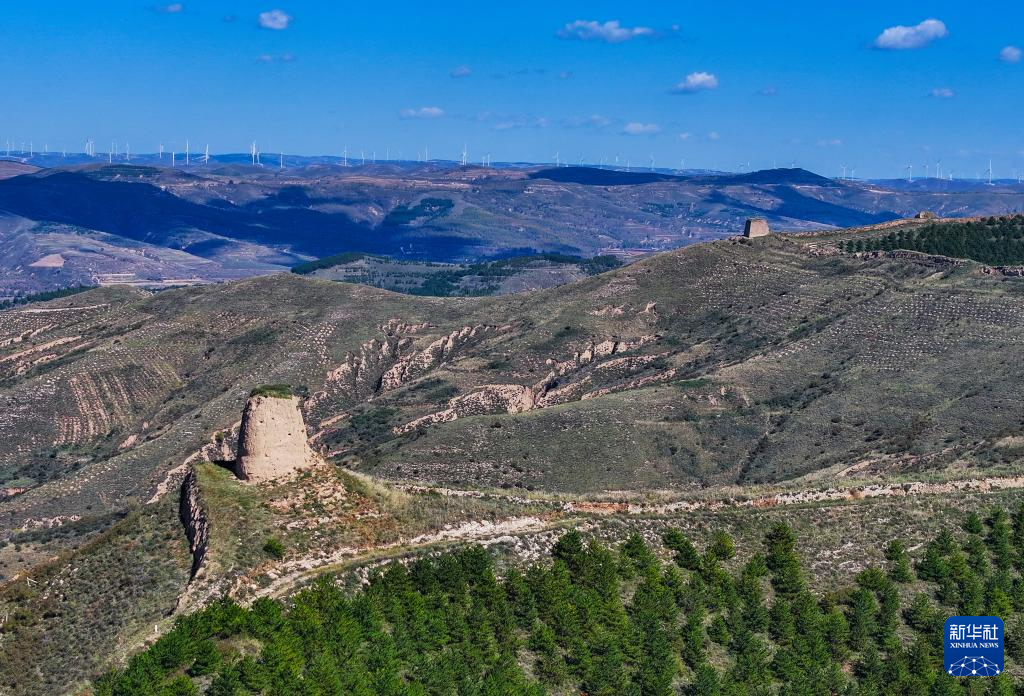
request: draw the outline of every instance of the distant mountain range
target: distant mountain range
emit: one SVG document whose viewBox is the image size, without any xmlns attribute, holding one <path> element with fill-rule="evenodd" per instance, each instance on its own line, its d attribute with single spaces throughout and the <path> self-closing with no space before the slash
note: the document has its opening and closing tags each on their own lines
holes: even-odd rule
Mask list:
<svg viewBox="0 0 1024 696">
<path fill-rule="evenodd" d="M 739 233 L 745 217 L 765 216 L 774 229 L 796 231 L 865 225 L 906 217 L 926 208 L 944 216 L 991 215 L 1024 210 L 1024 185 L 935 180 L 879 183 L 829 179 L 801 169 L 777 169 L 735 174 L 700 171 L 634 171 L 589 167 L 553 167 L 506 164 L 492 167 L 462 166 L 448 162 L 390 162 L 344 167 L 338 157 L 304 157 L 264 158 L 264 166 L 252 166 L 249 155 L 220 156 L 170 168 L 170 155 L 137 157 L 131 162 L 107 162 L 82 155 L 37 155 L 0 161 L 0 298 L 73 285 L 118 282 L 160 286 L 216 281 L 286 269 L 300 262 L 346 252 L 366 252 L 402 260 L 467 263 L 524 254 L 616 255 L 626 259 Z"/>
</svg>

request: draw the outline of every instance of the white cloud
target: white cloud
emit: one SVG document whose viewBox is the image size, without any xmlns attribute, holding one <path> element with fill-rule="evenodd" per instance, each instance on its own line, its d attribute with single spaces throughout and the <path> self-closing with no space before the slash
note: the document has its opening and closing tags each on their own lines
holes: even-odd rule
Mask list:
<svg viewBox="0 0 1024 696">
<path fill-rule="evenodd" d="M 183 3 L 172 3 L 160 6 L 156 8 L 158 12 L 170 14 L 175 14 L 180 13 L 184 11 L 184 7 Z"/>
<path fill-rule="evenodd" d="M 551 119 L 547 117 L 541 116 L 536 117 L 532 116 L 521 115 L 519 116 L 511 116 L 502 121 L 498 122 L 493 126 L 493 130 L 501 131 L 525 128 L 546 128 L 552 125 Z"/>
<path fill-rule="evenodd" d="M 952 88 L 946 87 L 940 87 L 930 90 L 930 96 L 934 98 L 947 99 L 955 97 L 955 92 Z"/>
<path fill-rule="evenodd" d="M 291 53 L 285 53 L 278 56 L 271 54 L 264 53 L 257 57 L 257 61 L 262 63 L 283 62 L 292 62 L 296 60 L 296 56 Z"/>
<path fill-rule="evenodd" d="M 412 118 L 427 119 L 432 119 L 439 118 L 445 115 L 444 109 L 434 106 L 427 107 L 403 109 L 400 113 L 401 118 L 414 119 Z"/>
<path fill-rule="evenodd" d="M 720 135 L 717 131 L 713 131 L 708 134 L 708 136 L 709 140 L 716 141 L 720 139 Z"/>
<path fill-rule="evenodd" d="M 573 75 L 572 71 L 565 70 L 558 73 L 559 79 L 572 79 Z"/>
<path fill-rule="evenodd" d="M 288 28 L 293 18 L 282 10 L 276 9 L 260 13 L 258 18 L 259 24 L 262 28 L 273 30 L 284 30 Z"/>
<path fill-rule="evenodd" d="M 948 35 L 947 27 L 942 21 L 935 19 L 927 19 L 914 26 L 906 26 L 898 25 L 886 29 L 874 40 L 874 46 L 879 49 L 890 50 L 899 50 L 916 49 L 926 46 L 934 40 L 944 38 Z"/>
<path fill-rule="evenodd" d="M 603 128 L 612 124 L 612 120 L 605 116 L 598 114 L 594 114 L 587 116 L 572 116 L 565 119 L 563 123 L 566 127 L 577 128 L 583 128 L 587 127 L 598 128 Z"/>
<path fill-rule="evenodd" d="M 688 140 L 692 137 L 692 133 L 688 132 L 683 132 L 678 135 L 680 140 Z"/>
<path fill-rule="evenodd" d="M 623 127 L 623 133 L 627 135 L 637 136 L 648 135 L 653 135 L 661 132 L 661 128 L 659 125 L 652 123 L 630 122 Z"/>
<path fill-rule="evenodd" d="M 775 96 L 777 93 L 777 87 L 769 85 L 763 88 L 759 91 L 759 95 L 764 96 Z"/>
<path fill-rule="evenodd" d="M 450 76 L 453 78 L 462 78 L 470 76 L 472 74 L 472 70 L 466 65 L 462 65 L 457 67 L 450 72 Z"/>
<path fill-rule="evenodd" d="M 602 23 L 595 21 L 577 20 L 567 24 L 556 33 L 558 37 L 565 39 L 588 41 L 595 40 L 610 43 L 619 43 L 631 40 L 638 37 L 648 37 L 656 35 L 654 29 L 647 27 L 623 27 L 618 20 L 612 20 Z"/>
<path fill-rule="evenodd" d="M 1021 60 L 1024 54 L 1020 48 L 1012 45 L 1004 47 L 1000 52 L 999 55 L 1000 60 L 1007 63 L 1019 63 Z"/>
<path fill-rule="evenodd" d="M 691 73 L 675 86 L 672 91 L 678 93 L 694 93 L 699 91 L 715 89 L 719 86 L 718 78 L 711 73 L 701 71 Z"/>
<path fill-rule="evenodd" d="M 816 142 L 819 147 L 838 147 L 842 145 L 843 141 L 837 138 L 832 138 L 830 139 L 821 139 Z"/>
</svg>

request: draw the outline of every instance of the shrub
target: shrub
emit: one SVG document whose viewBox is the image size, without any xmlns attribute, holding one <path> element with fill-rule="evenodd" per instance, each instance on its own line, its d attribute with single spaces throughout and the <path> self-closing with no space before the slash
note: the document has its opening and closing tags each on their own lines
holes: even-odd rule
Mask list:
<svg viewBox="0 0 1024 696">
<path fill-rule="evenodd" d="M 250 397 L 255 397 L 259 396 L 276 398 L 289 399 L 293 396 L 293 391 L 291 385 L 283 384 L 274 384 L 272 385 L 264 385 L 253 389 L 250 393 Z"/>
<path fill-rule="evenodd" d="M 276 559 L 282 559 L 285 554 L 285 547 L 281 541 L 273 537 L 268 539 L 263 545 L 263 549 L 267 554 Z"/>
</svg>

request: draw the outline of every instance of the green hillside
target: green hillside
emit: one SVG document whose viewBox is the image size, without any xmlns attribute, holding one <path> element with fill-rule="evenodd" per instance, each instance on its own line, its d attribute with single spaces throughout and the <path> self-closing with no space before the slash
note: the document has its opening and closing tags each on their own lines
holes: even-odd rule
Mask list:
<svg viewBox="0 0 1024 696">
<path fill-rule="evenodd" d="M 415 296 L 286 273 L 223 284 L 149 293 L 121 288 L 101 288 L 0 314 L 0 616 L 16 617 L 0 630 L 0 683 L 20 694 L 72 692 L 107 666 L 120 664 L 178 616 L 226 593 L 239 601 L 290 597 L 321 575 L 337 573 L 347 583 L 389 559 L 414 559 L 477 540 L 496 551 L 500 570 L 536 564 L 566 527 L 584 527 L 612 547 L 638 531 L 650 542 L 675 525 L 706 547 L 709 515 L 735 538 L 741 555 L 752 554 L 772 523 L 800 521 L 810 586 L 821 594 L 829 584 L 846 583 L 880 553 L 860 540 L 905 538 L 909 547 L 933 537 L 938 523 L 973 507 L 1016 506 L 1024 442 L 1018 394 L 1024 370 L 1014 358 L 1024 340 L 1024 284 L 968 264 L 819 252 L 822 237 L 719 241 L 661 255 L 567 285 L 530 293 L 481 298 Z M 244 401 L 260 385 L 290 385 L 299 396 L 311 443 L 328 464 L 274 488 L 235 482 L 227 468 L 200 462 L 230 460 Z M 210 553 L 199 577 L 182 520 L 183 476 L 197 470 L 210 526 Z M 709 652 L 724 684 L 729 670 L 725 646 Z M 626 615 L 635 580 L 622 581 Z M 520 666 L 529 683 L 539 678 L 528 660 Z M 868 494 L 894 498 L 862 503 Z M 76 600 L 57 601 L 72 588 Z"/>
<path fill-rule="evenodd" d="M 934 223 L 918 227 L 898 229 L 884 236 L 846 241 L 843 248 L 851 252 L 904 249 L 927 253 L 974 260 L 993 265 L 1024 265 L 1024 216 L 1011 216 L 991 217 L 975 221 Z"/>
<path fill-rule="evenodd" d="M 913 561 L 904 542 L 896 538 L 886 545 L 884 566 L 867 566 L 851 584 L 817 594 L 810 591 L 793 530 L 782 522 L 768 529 L 760 549 L 737 548 L 730 534 L 720 530 L 703 550 L 677 529 L 666 530 L 660 544 L 673 560 L 664 564 L 639 534 L 612 550 L 573 531 L 560 538 L 545 561 L 497 579 L 493 562 L 486 550 L 474 546 L 406 566 L 395 564 L 375 573 L 368 588 L 349 594 L 328 580 L 298 594 L 289 605 L 260 598 L 248 610 L 225 600 L 178 621 L 174 629 L 119 671 L 98 680 L 96 696 L 138 696 L 200 693 L 223 696 L 249 694 L 493 694 L 535 696 L 543 694 L 643 695 L 836 694 L 975 694 L 971 679 L 948 676 L 942 664 L 943 624 L 947 615 L 996 615 L 1006 622 L 1009 662 L 1003 674 L 987 681 L 985 694 L 1010 694 L 1024 664 L 1024 506 L 1010 518 L 1002 507 L 990 510 L 985 522 L 973 513 L 961 529 L 941 529 Z"/>
</svg>

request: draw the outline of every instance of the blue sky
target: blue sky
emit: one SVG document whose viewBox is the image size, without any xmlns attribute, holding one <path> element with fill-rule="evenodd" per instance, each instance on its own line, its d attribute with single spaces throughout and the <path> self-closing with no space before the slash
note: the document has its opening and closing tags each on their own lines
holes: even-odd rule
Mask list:
<svg viewBox="0 0 1024 696">
<path fill-rule="evenodd" d="M 211 0 L 156 4 L 126 0 L 6 0 L 0 26 L 0 140 L 79 151 L 88 136 L 104 151 L 111 140 L 131 143 L 132 151 L 154 151 L 159 141 L 180 149 L 186 140 L 217 152 L 245 152 L 253 139 L 266 152 L 325 154 L 373 152 L 412 159 L 428 145 L 431 157 L 457 158 L 465 142 L 474 161 L 488 152 L 494 160 L 600 160 L 675 166 L 741 169 L 794 164 L 835 176 L 845 163 L 860 176 L 900 176 L 911 161 L 918 175 L 941 159 L 943 171 L 972 177 L 992 160 L 997 177 L 1024 170 L 1024 61 L 1015 47 L 1024 48 L 1024 3 L 906 2 L 594 2 L 446 3 Z"/>
</svg>

